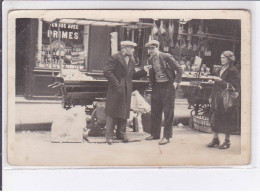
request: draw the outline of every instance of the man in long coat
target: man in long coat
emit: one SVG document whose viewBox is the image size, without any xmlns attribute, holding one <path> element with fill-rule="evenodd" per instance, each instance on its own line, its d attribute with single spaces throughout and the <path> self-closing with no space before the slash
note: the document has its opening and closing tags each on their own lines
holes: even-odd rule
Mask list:
<svg viewBox="0 0 260 194">
<path fill-rule="evenodd" d="M 140 77 L 146 76 L 147 73 L 143 69 L 135 73 L 135 64 L 133 56 L 134 50 L 136 43 L 129 41 L 121 41 L 121 50 L 119 53 L 115 54 L 109 58 L 108 62 L 103 70 L 104 75 L 107 79 L 109 84 L 108 88 L 105 112 L 107 116 L 106 123 L 106 139 L 108 144 L 112 144 L 112 138 L 114 130 L 114 124 L 117 123 L 117 128 L 116 135 L 117 139 L 121 139 L 124 142 L 128 142 L 128 139 L 126 135 L 126 124 L 130 114 L 131 95 L 133 87 L 132 78 L 136 79 Z"/>
</svg>

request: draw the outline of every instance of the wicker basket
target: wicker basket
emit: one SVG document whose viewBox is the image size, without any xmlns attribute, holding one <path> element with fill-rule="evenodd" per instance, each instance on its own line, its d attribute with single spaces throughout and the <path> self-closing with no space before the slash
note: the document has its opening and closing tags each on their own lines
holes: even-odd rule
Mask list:
<svg viewBox="0 0 260 194">
<path fill-rule="evenodd" d="M 212 130 L 210 122 L 208 117 L 202 116 L 196 115 L 198 116 L 193 116 L 193 123 L 194 129 L 207 133 L 212 133 Z"/>
</svg>

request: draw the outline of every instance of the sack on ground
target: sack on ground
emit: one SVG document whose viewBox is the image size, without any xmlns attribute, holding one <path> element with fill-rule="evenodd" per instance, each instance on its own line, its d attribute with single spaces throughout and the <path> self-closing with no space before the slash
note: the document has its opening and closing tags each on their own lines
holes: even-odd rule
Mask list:
<svg viewBox="0 0 260 194">
<path fill-rule="evenodd" d="M 133 92 L 131 98 L 131 109 L 135 112 L 142 113 L 146 113 L 151 111 L 151 107 L 146 101 L 140 94 L 137 90 Z"/>
<path fill-rule="evenodd" d="M 74 107 L 68 110 L 63 109 L 63 111 L 59 111 L 54 119 L 51 130 L 51 142 L 63 143 L 68 142 L 66 143 L 73 142 L 82 142 L 83 140 L 83 131 L 86 126 L 86 118 L 85 111 L 84 107 Z"/>
</svg>

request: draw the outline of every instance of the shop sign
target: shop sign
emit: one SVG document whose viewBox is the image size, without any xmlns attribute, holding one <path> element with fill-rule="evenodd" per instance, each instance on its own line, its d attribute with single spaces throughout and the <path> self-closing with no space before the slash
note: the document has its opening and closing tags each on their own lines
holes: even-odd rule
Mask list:
<svg viewBox="0 0 260 194">
<path fill-rule="evenodd" d="M 68 46 L 72 46 L 76 44 L 82 44 L 83 42 L 83 36 L 84 26 L 75 24 L 57 23 L 52 23 L 50 24 L 46 22 L 43 22 L 43 33 L 42 31 L 43 44 L 50 44 L 50 36 L 52 41 L 58 40 L 59 35 L 61 40 L 62 41 Z M 60 32 L 58 32 L 58 24 L 60 28 Z"/>
</svg>

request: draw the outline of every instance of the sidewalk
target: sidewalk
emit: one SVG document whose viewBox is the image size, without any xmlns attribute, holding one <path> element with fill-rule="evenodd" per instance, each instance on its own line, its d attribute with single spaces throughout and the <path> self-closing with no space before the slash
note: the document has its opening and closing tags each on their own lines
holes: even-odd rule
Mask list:
<svg viewBox="0 0 260 194">
<path fill-rule="evenodd" d="M 86 141 L 82 143 L 51 143 L 51 134 L 49 131 L 21 132 L 16 132 L 15 145 L 15 152 L 10 159 L 9 162 L 16 165 L 25 165 L 30 166 L 39 165 L 44 166 L 48 165 L 55 166 L 89 166 L 124 165 L 130 166 L 135 165 L 139 166 L 146 165 L 146 166 L 153 165 L 157 166 L 160 165 L 180 166 L 190 165 L 188 166 L 219 165 L 238 164 L 244 161 L 239 160 L 241 149 L 241 137 L 236 135 L 231 136 L 231 147 L 226 150 L 221 150 L 217 148 L 207 148 L 207 144 L 212 140 L 212 134 L 198 132 L 188 127 L 173 127 L 173 137 L 168 145 L 160 146 L 158 144 L 159 140 L 151 141 L 142 140 L 138 142 L 121 143 L 113 143 L 111 146 L 106 143 L 90 143 Z M 220 134 L 221 144 L 224 139 L 224 134 Z"/>
<path fill-rule="evenodd" d="M 16 131 L 26 130 L 31 131 L 47 131 L 51 130 L 52 123 L 59 112 L 63 109 L 61 101 L 53 100 L 27 100 L 22 97 L 16 97 L 16 113 L 15 111 L 16 117 Z M 188 125 L 189 121 L 190 113 L 191 109 L 188 109 L 188 104 L 186 99 L 176 99 L 175 106 L 175 112 L 174 125 L 181 123 L 184 125 Z M 80 107 L 84 110 L 85 108 L 84 106 Z"/>
<path fill-rule="evenodd" d="M 159 140 L 153 141 L 146 141 L 144 136 L 139 140 L 141 141 L 125 143 L 120 142 L 109 145 L 105 142 L 105 137 L 101 137 L 103 143 L 89 142 L 85 141 L 82 143 L 51 143 L 51 125 L 59 111 L 63 109 L 60 102 L 51 102 L 47 101 L 39 103 L 37 101 L 29 102 L 25 100 L 21 100 L 16 102 L 16 119 L 15 150 L 14 154 L 10 154 L 8 160 L 12 165 L 41 166 L 105 166 L 114 165 L 119 166 L 123 165 L 132 166 L 140 166 L 144 165 L 149 166 L 167 165 L 174 166 L 181 166 L 228 165 L 236 165 L 241 164 L 240 156 L 241 152 L 241 136 L 235 135 L 231 136 L 231 148 L 226 150 L 221 150 L 217 148 L 207 148 L 207 144 L 212 140 L 212 134 L 196 131 L 186 126 L 179 127 L 173 126 L 173 137 L 168 145 L 161 146 L 157 145 Z M 186 100 L 176 100 L 175 113 L 175 124 L 181 123 L 185 125 L 184 121 L 188 121 L 190 114 Z M 224 134 L 220 134 L 221 144 L 224 140 Z"/>
</svg>

